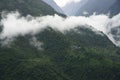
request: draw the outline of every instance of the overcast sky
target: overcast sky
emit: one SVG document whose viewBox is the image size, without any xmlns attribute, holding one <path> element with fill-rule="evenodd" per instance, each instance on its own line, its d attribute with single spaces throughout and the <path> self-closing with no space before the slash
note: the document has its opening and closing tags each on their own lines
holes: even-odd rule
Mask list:
<svg viewBox="0 0 120 80">
<path fill-rule="evenodd" d="M 60 7 L 64 7 L 67 3 L 74 2 L 78 2 L 82 0 L 54 0 Z"/>
</svg>

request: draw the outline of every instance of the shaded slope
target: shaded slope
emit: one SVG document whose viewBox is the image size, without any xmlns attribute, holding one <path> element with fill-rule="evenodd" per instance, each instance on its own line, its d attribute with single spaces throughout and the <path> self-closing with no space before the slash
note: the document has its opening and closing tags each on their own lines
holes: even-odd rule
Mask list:
<svg viewBox="0 0 120 80">
<path fill-rule="evenodd" d="M 69 31 L 66 31 L 64 34 L 58 31 L 51 28 L 47 28 L 42 31 L 42 32 L 35 35 L 30 35 L 20 36 L 16 37 L 14 41 L 9 45 L 5 46 L 0 45 L 0 80 L 119 80 L 120 78 L 120 54 L 116 47 L 109 40 L 106 36 L 103 36 L 95 34 L 94 32 L 89 29 L 79 28 L 73 29 Z M 49 8 L 45 7 L 39 8 L 40 13 L 35 9 L 31 9 L 26 12 L 28 8 L 27 6 L 18 6 L 21 8 L 18 8 L 23 15 L 29 14 L 37 16 L 41 13 L 45 15 L 54 13 L 53 9 L 49 10 L 53 12 L 48 12 Z M 30 44 L 30 40 L 34 37 L 36 37 L 38 41 L 43 43 L 44 44 L 40 47 L 43 49 L 39 50 L 35 47 L 36 46 Z M 16 9 L 13 4 L 14 7 L 8 6 L 6 4 L 6 8 L 2 7 L 2 11 L 4 9 L 11 10 L 9 11 Z M 4 3 L 3 7 L 7 1 L 3 0 L 0 3 Z M 18 0 L 14 1 L 16 2 L 12 2 L 12 4 L 17 2 Z M 24 0 L 26 1 L 31 1 L 33 0 Z M 42 5 L 45 3 L 41 3 L 40 7 Z M 84 34 L 79 34 L 79 32 L 81 32 Z M 46 9 L 44 10 L 42 12 L 42 9 Z M 34 0 L 37 4 L 36 0 Z M 47 6 L 49 5 L 45 5 L 43 6 Z M 77 30 L 78 32 L 74 31 Z M 12 0 L 7 0 L 10 1 Z M 24 11 L 25 8 L 25 12 Z"/>
<path fill-rule="evenodd" d="M 84 1 L 82 1 L 86 3 L 83 3 L 85 4 L 80 7 L 79 8 L 78 12 L 76 14 L 77 16 L 81 15 L 85 15 L 82 13 L 86 12 L 90 13 L 87 15 L 92 15 L 95 11 L 97 15 L 98 14 L 106 14 L 110 13 L 112 15 L 110 16 L 118 15 L 116 14 L 120 13 L 120 9 L 118 8 L 120 8 L 119 4 L 120 6 L 120 1 L 118 0 L 91 0 L 89 1 L 90 0 L 86 1 L 87 2 Z"/>
<path fill-rule="evenodd" d="M 96 32 L 91 30 L 90 28 L 84 28 L 86 27 L 81 28 L 77 27 L 77 28 L 72 30 L 67 33 L 68 35 L 69 36 L 76 41 L 73 42 L 78 42 L 76 43 L 82 46 L 83 44 L 83 46 L 87 46 L 98 47 L 96 46 L 104 48 L 111 47 L 111 48 L 116 46 L 108 39 L 108 38 L 105 34 L 101 32 L 96 30 Z"/>
<path fill-rule="evenodd" d="M 64 34 L 58 31 L 56 31 L 50 28 L 48 28 L 43 31 L 35 36 L 38 40 L 39 41 L 44 43 L 43 47 L 42 45 L 43 50 L 37 50 L 34 46 L 30 44 L 30 39 L 34 36 L 27 35 L 23 37 L 21 36 L 17 37 L 13 43 L 8 47 L 0 47 L 0 75 L 0 79 L 3 80 L 9 80 L 7 79 L 16 80 L 28 80 L 26 79 L 32 80 L 36 79 L 37 80 L 41 79 L 42 80 L 76 80 L 80 79 L 87 80 L 91 79 L 94 80 L 110 80 L 108 79 L 115 80 L 119 80 L 120 62 L 119 64 L 120 58 L 119 60 L 120 56 L 119 53 L 112 43 L 106 37 L 99 35 L 95 35 L 91 30 L 82 28 L 78 28 L 78 31 L 84 31 L 85 35 L 76 35 L 79 33 L 69 31 Z M 92 38 L 96 38 L 97 42 L 97 43 L 93 41 L 94 39 Z M 104 40 L 100 40 L 99 37 L 103 39 Z M 90 34 L 94 34 L 94 35 L 89 36 Z"/>
<path fill-rule="evenodd" d="M 5 10 L 10 11 L 16 11 L 17 10 L 24 15 L 30 14 L 34 16 L 38 16 L 42 14 L 43 15 L 49 15 L 47 14 L 53 15 L 55 12 L 53 8 L 52 8 L 41 0 L 1 0 L 0 3 L 0 12 Z"/>
<path fill-rule="evenodd" d="M 84 5 L 85 5 L 88 0 L 82 0 L 79 2 L 72 2 L 65 5 L 67 6 L 62 7 L 62 10 L 67 14 L 65 15 L 72 16 L 76 15 L 76 14 L 80 8 Z"/>
<path fill-rule="evenodd" d="M 60 7 L 53 1 L 55 0 L 41 0 L 43 1 L 49 5 L 59 13 L 64 14 L 64 13 Z"/>
</svg>

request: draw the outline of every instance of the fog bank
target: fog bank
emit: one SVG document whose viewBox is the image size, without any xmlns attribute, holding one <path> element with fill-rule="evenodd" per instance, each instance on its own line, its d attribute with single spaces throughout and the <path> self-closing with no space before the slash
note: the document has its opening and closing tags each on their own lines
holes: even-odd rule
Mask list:
<svg viewBox="0 0 120 80">
<path fill-rule="evenodd" d="M 120 26 L 120 14 L 117 15 L 111 18 L 109 18 L 109 15 L 105 15 L 101 14 L 102 15 L 97 15 L 93 14 L 93 15 L 88 17 L 82 16 L 72 16 L 65 18 L 62 17 L 56 14 L 52 16 L 51 15 L 43 16 L 34 17 L 29 15 L 25 17 L 20 15 L 20 13 L 18 12 L 11 12 L 7 14 L 4 14 L 4 12 L 2 12 L 2 18 L 0 22 L 0 26 L 4 27 L 3 28 L 3 29 L 0 35 L 0 39 L 9 39 L 19 36 L 19 35 L 23 36 L 27 34 L 38 34 L 36 33 L 40 32 L 44 29 L 48 27 L 50 27 L 56 30 L 58 30 L 64 33 L 65 30 L 69 30 L 79 26 L 83 26 L 89 28 L 87 27 L 92 26 L 91 30 L 92 30 L 96 32 L 102 31 L 103 33 L 107 35 L 112 42 L 118 46 L 120 46 L 120 41 L 116 41 L 114 37 L 115 36 L 120 36 L 118 35 L 114 35 L 111 33 L 111 29 L 116 28 L 119 26 Z M 120 30 L 117 30 L 118 33 L 120 33 Z M 85 26 L 88 25 L 90 26 Z"/>
</svg>

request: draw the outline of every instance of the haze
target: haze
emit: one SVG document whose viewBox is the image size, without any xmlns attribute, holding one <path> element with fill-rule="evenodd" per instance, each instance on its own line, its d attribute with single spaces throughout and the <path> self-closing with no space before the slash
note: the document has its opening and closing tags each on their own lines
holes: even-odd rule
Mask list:
<svg viewBox="0 0 120 80">
<path fill-rule="evenodd" d="M 67 4 L 73 2 L 78 2 L 82 0 L 53 0 L 61 7 L 63 7 Z"/>
</svg>

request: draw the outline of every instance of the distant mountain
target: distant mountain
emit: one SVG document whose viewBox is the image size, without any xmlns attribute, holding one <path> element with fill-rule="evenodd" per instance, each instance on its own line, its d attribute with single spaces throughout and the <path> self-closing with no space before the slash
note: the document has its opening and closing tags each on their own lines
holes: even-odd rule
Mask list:
<svg viewBox="0 0 120 80">
<path fill-rule="evenodd" d="M 110 11 L 112 15 L 116 15 L 116 14 L 120 13 L 120 0 L 116 0 L 116 2 L 109 8 L 109 12 Z"/>
<path fill-rule="evenodd" d="M 84 12 L 87 12 L 89 14 L 87 15 L 92 15 L 93 13 L 100 14 L 106 14 L 110 13 L 112 15 L 110 16 L 118 14 L 120 11 L 119 6 L 120 8 L 119 4 L 120 6 L 120 1 L 118 0 L 87 0 L 89 1 L 85 2 L 85 4 L 81 6 L 76 14 L 77 16 L 82 15 L 84 15 Z"/>
<path fill-rule="evenodd" d="M 65 13 L 66 15 L 71 16 L 76 15 L 76 14 L 80 8 L 84 5 L 85 5 L 85 3 L 89 0 L 83 0 L 79 2 L 74 2 L 74 1 L 70 3 L 69 2 L 66 6 L 62 7 L 62 9 Z"/>
<path fill-rule="evenodd" d="M 60 7 L 53 1 L 55 0 L 41 0 L 48 4 L 58 12 L 64 14 L 64 13 Z"/>
<path fill-rule="evenodd" d="M 81 1 L 76 3 L 72 2 L 68 4 L 64 7 L 62 8 L 64 12 L 68 15 L 73 15 L 77 16 L 84 15 L 92 15 L 93 13 L 100 14 L 106 14 L 110 13 L 111 15 L 112 16 L 118 14 L 120 11 L 119 7 L 120 9 L 120 0 L 83 0 Z"/>
</svg>

